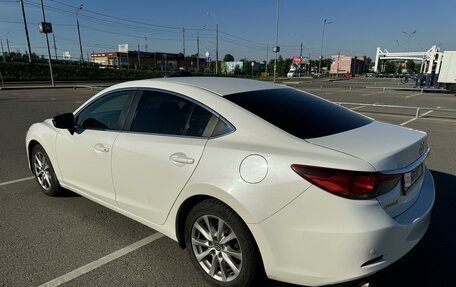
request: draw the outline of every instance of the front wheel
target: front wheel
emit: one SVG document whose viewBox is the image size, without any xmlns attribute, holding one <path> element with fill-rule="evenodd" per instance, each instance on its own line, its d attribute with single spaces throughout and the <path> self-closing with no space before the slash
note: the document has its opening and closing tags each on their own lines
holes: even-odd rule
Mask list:
<svg viewBox="0 0 456 287">
<path fill-rule="evenodd" d="M 213 286 L 252 286 L 255 282 L 264 278 L 262 264 L 258 249 L 252 235 L 243 221 L 234 211 L 220 201 L 212 200 L 206 200 L 196 205 L 188 214 L 185 226 L 185 235 L 186 245 L 193 263 L 198 270 L 202 271 L 206 280 Z"/>
<path fill-rule="evenodd" d="M 37 145 L 32 149 L 31 159 L 31 163 L 34 175 L 42 191 L 46 194 L 50 196 L 57 196 L 61 194 L 63 190 L 58 181 L 51 163 L 47 154 L 44 150 L 42 146 Z"/>
</svg>

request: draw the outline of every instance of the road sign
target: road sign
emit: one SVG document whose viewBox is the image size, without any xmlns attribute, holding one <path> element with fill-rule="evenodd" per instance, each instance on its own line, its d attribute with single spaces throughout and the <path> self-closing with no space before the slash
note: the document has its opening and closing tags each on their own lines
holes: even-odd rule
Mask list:
<svg viewBox="0 0 456 287">
<path fill-rule="evenodd" d="M 39 25 L 39 29 L 40 33 L 52 33 L 52 24 L 48 22 L 40 22 Z"/>
<path fill-rule="evenodd" d="M 63 54 L 63 59 L 66 60 L 70 60 L 71 58 L 71 56 L 70 51 L 64 51 Z"/>
<path fill-rule="evenodd" d="M 210 55 L 209 51 L 205 51 L 207 52 L 205 54 L 206 58 L 210 58 Z"/>
<path fill-rule="evenodd" d="M 119 44 L 118 47 L 118 52 L 124 53 L 128 53 L 128 44 Z"/>
</svg>

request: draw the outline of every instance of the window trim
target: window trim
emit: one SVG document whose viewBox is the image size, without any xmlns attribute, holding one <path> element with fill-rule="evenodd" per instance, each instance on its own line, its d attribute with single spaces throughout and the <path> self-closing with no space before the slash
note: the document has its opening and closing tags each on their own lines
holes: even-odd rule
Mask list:
<svg viewBox="0 0 456 287">
<path fill-rule="evenodd" d="M 125 120 L 122 131 L 127 133 L 142 134 L 159 136 L 178 137 L 184 138 L 207 139 L 212 139 L 221 137 L 227 135 L 236 131 L 236 128 L 231 123 L 218 113 L 211 108 L 195 99 L 173 91 L 156 88 L 144 87 L 138 87 L 136 95 L 132 101 Z M 225 123 L 229 127 L 229 131 L 222 134 L 216 136 L 212 136 L 212 131 L 210 136 L 196 136 L 182 135 L 168 134 L 145 132 L 132 131 L 131 128 L 134 120 L 136 116 L 137 109 L 140 101 L 145 91 L 159 92 L 180 98 L 188 101 L 194 104 L 192 111 L 188 116 L 187 121 L 189 120 L 193 113 L 193 111 L 196 106 L 197 105 L 211 113 L 214 116 Z"/>
<path fill-rule="evenodd" d="M 103 131 L 122 131 L 129 111 L 130 111 L 134 99 L 138 93 L 138 88 L 123 88 L 121 89 L 111 90 L 95 98 L 91 101 L 87 103 L 77 111 L 78 112 L 74 115 L 75 123 L 75 127 L 76 131 L 86 130 Z M 106 97 L 119 92 L 128 92 L 128 96 L 127 101 L 122 109 L 117 122 L 115 129 L 88 128 L 84 128 L 76 124 L 77 120 L 78 122 L 79 115 L 96 102 Z"/>
</svg>

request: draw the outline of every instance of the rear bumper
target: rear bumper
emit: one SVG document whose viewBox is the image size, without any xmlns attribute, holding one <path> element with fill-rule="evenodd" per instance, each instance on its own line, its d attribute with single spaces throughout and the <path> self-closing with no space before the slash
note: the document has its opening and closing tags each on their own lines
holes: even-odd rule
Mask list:
<svg viewBox="0 0 456 287">
<path fill-rule="evenodd" d="M 353 280 L 370 275 L 388 266 L 403 256 L 415 246 L 424 235 L 429 225 L 431 211 L 434 203 L 435 191 L 433 179 L 429 171 L 425 169 L 424 178 L 419 197 L 415 203 L 403 213 L 394 218 L 388 215 L 376 200 L 366 200 L 360 201 L 344 199 L 330 194 L 315 187 L 311 187 L 283 209 L 261 223 L 248 225 L 256 239 L 262 255 L 266 272 L 269 278 L 296 284 L 312 285 L 312 286 L 338 283 Z M 363 266 L 367 261 L 382 257 L 374 263 Z"/>
</svg>

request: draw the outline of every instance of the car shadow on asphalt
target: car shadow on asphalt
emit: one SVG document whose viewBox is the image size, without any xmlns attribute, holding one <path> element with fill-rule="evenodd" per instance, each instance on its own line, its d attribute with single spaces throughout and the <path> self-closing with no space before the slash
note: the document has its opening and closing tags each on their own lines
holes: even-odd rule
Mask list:
<svg viewBox="0 0 456 287">
<path fill-rule="evenodd" d="M 62 197 L 80 197 L 82 196 L 65 188 L 63 188 L 62 193 L 61 193 L 57 196 Z"/>
<path fill-rule="evenodd" d="M 356 281 L 333 285 L 328 285 L 334 287 L 354 287 L 361 286 L 367 282 L 369 287 L 388 287 L 392 286 L 411 287 L 429 287 L 434 286 L 447 287 L 452 287 L 456 286 L 456 275 L 455 277 L 456 266 L 456 176 L 454 175 L 434 170 L 430 170 L 434 178 L 436 193 L 436 197 L 431 217 L 431 223 L 425 235 L 419 243 L 405 256 L 390 266 L 375 274 L 365 278 Z M 279 287 L 293 287 L 298 285 L 287 284 L 270 280 L 264 286 Z"/>
</svg>

